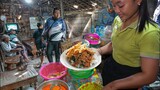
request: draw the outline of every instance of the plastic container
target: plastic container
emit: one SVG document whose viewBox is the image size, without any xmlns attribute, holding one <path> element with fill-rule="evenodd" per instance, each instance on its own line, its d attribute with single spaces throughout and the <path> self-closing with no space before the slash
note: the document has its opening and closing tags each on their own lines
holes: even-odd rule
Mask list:
<svg viewBox="0 0 160 90">
<path fill-rule="evenodd" d="M 111 39 L 112 29 L 113 28 L 109 25 L 107 25 L 106 28 L 105 35 L 106 37 L 105 38 L 109 40 Z"/>
<path fill-rule="evenodd" d="M 102 90 L 103 86 L 93 82 L 89 82 L 84 84 L 83 84 L 77 89 L 80 90 Z"/>
<path fill-rule="evenodd" d="M 71 76 L 76 79 L 82 79 L 90 77 L 94 72 L 94 70 L 92 69 L 90 70 L 78 71 L 73 70 L 69 69 L 68 71 Z"/>
<path fill-rule="evenodd" d="M 60 63 L 58 62 L 54 62 L 56 63 L 50 63 L 45 65 L 41 67 L 39 73 L 42 78 L 44 78 L 44 80 L 52 80 L 59 79 L 63 79 L 63 78 L 67 73 L 67 68 Z M 54 75 L 54 78 L 53 76 L 51 77 L 48 76 L 52 76 L 50 75 Z"/>
<path fill-rule="evenodd" d="M 90 34 L 86 34 L 85 37 L 86 40 L 89 41 L 90 44 L 94 45 L 99 44 L 100 39 L 99 35 L 95 33 L 94 34 L 92 33 L 88 33 Z"/>
</svg>

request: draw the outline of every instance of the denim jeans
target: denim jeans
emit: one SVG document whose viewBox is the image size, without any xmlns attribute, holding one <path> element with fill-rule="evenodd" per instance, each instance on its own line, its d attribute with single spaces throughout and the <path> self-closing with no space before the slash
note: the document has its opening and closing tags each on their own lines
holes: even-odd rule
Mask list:
<svg viewBox="0 0 160 90">
<path fill-rule="evenodd" d="M 60 41 L 49 41 L 47 47 L 47 52 L 46 52 L 48 60 L 50 61 L 48 62 L 53 62 L 52 52 L 55 51 L 55 54 L 56 62 L 59 62 L 60 60 L 60 53 L 61 55 L 60 46 Z"/>
</svg>

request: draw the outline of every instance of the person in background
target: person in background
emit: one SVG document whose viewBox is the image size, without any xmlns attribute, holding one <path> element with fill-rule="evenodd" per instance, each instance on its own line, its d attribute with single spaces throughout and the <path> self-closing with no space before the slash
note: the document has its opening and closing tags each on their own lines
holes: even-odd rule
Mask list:
<svg viewBox="0 0 160 90">
<path fill-rule="evenodd" d="M 37 23 L 37 25 L 38 29 L 36 30 L 35 31 L 33 35 L 34 41 L 35 44 L 38 51 L 39 57 L 40 55 L 40 60 L 41 60 L 40 64 L 37 65 L 37 67 L 41 67 L 43 63 L 45 56 L 45 49 L 46 45 L 43 41 L 42 43 L 42 39 L 43 25 L 41 23 Z"/>
<path fill-rule="evenodd" d="M 11 42 L 19 44 L 22 44 L 18 38 L 16 32 L 16 30 L 12 29 L 11 28 L 9 32 L 10 40 Z"/>
<path fill-rule="evenodd" d="M 157 7 L 154 12 L 153 16 L 153 20 L 158 23 L 159 27 L 160 25 L 160 0 L 158 0 Z"/>
<path fill-rule="evenodd" d="M 111 4 L 110 0 L 109 0 L 103 9 L 99 12 L 98 17 L 98 19 L 96 23 L 96 27 L 99 26 L 104 26 L 104 27 L 108 25 L 112 25 L 113 22 L 115 17 L 116 17 L 116 13 L 115 13 Z"/>
<path fill-rule="evenodd" d="M 157 79 L 158 67 L 159 62 L 160 58 L 160 29 L 158 26 L 149 16 L 147 5 L 147 0 L 111 0 L 113 7 L 114 10 L 118 15 L 115 19 L 112 26 L 113 32 L 112 31 L 111 41 L 106 45 L 96 50 L 102 55 L 107 54 L 111 54 L 111 56 L 107 58 L 106 59 L 102 72 L 102 76 L 103 82 L 104 87 L 103 90 L 137 90 L 145 85 L 147 85 L 153 82 Z"/>
<path fill-rule="evenodd" d="M 28 63 L 28 61 L 25 57 L 24 52 L 21 46 L 22 45 L 16 44 L 10 41 L 10 37 L 8 35 L 4 34 L 2 37 L 2 42 L 0 43 L 3 51 L 5 52 L 5 56 L 8 57 L 17 55 L 17 51 L 21 56 L 20 59 L 20 63 L 18 65 L 18 70 L 23 70 L 26 68 L 24 66 L 28 65 L 25 63 Z M 24 57 L 24 61 L 23 59 Z"/>
<path fill-rule="evenodd" d="M 113 9 L 113 7 L 110 1 L 111 0 L 104 0 L 108 2 L 105 3 L 107 4 L 103 3 L 104 4 L 104 8 L 103 9 L 99 11 L 98 18 L 96 24 L 96 28 L 95 33 L 97 33 L 100 37 L 102 41 L 102 42 L 106 42 L 110 41 L 110 38 L 109 38 L 112 32 L 110 28 L 114 20 L 114 19 L 117 15 Z M 93 33 L 93 28 L 92 31 Z"/>
<path fill-rule="evenodd" d="M 67 37 L 65 36 L 66 32 L 66 27 L 65 22 L 60 16 L 60 10 L 58 8 L 54 8 L 53 11 L 53 16 L 48 19 L 47 20 L 45 24 L 44 30 L 42 34 L 42 36 L 48 35 L 47 36 L 47 52 L 46 52 L 48 60 L 50 61 L 48 62 L 53 62 L 52 52 L 55 51 L 56 62 L 59 62 L 60 60 L 60 52 L 61 54 L 60 49 L 60 42 Z"/>
<path fill-rule="evenodd" d="M 23 49 L 23 53 L 26 60 L 29 62 L 28 54 L 26 49 L 24 45 L 23 45 L 19 39 L 18 39 L 16 30 L 12 29 L 11 29 L 8 34 L 9 34 L 10 40 L 10 41 L 19 45 L 18 47 L 22 48 Z"/>
<path fill-rule="evenodd" d="M 10 37 L 7 35 L 5 34 L 2 36 L 2 40 L 1 45 L 2 49 L 5 53 L 5 56 L 9 57 L 10 56 L 15 56 L 17 51 L 23 50 L 19 48 L 16 48 L 17 46 L 18 45 L 12 42 L 10 42 Z"/>
</svg>

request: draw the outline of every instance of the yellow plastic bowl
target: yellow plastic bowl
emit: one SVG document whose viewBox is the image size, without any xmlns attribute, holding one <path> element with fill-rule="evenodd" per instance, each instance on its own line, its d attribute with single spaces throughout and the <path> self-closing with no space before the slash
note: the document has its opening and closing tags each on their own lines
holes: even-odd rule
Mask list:
<svg viewBox="0 0 160 90">
<path fill-rule="evenodd" d="M 90 82 L 86 83 L 82 85 L 77 89 L 79 90 L 102 90 L 103 86 L 93 82 Z"/>
</svg>

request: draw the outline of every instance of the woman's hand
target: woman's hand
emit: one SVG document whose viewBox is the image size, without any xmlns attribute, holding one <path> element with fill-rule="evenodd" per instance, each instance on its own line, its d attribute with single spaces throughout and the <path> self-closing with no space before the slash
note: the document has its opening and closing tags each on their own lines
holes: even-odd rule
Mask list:
<svg viewBox="0 0 160 90">
<path fill-rule="evenodd" d="M 96 51 L 97 52 L 101 55 L 100 51 L 101 52 L 99 49 L 101 48 L 91 48 L 91 49 Z"/>
<path fill-rule="evenodd" d="M 107 54 L 111 54 L 112 52 L 112 43 L 110 42 L 104 46 L 100 47 L 101 48 L 96 49 L 99 53 L 100 55 Z"/>
<path fill-rule="evenodd" d="M 102 51 L 101 48 L 98 48 L 97 50 L 100 55 L 102 55 Z"/>
</svg>

